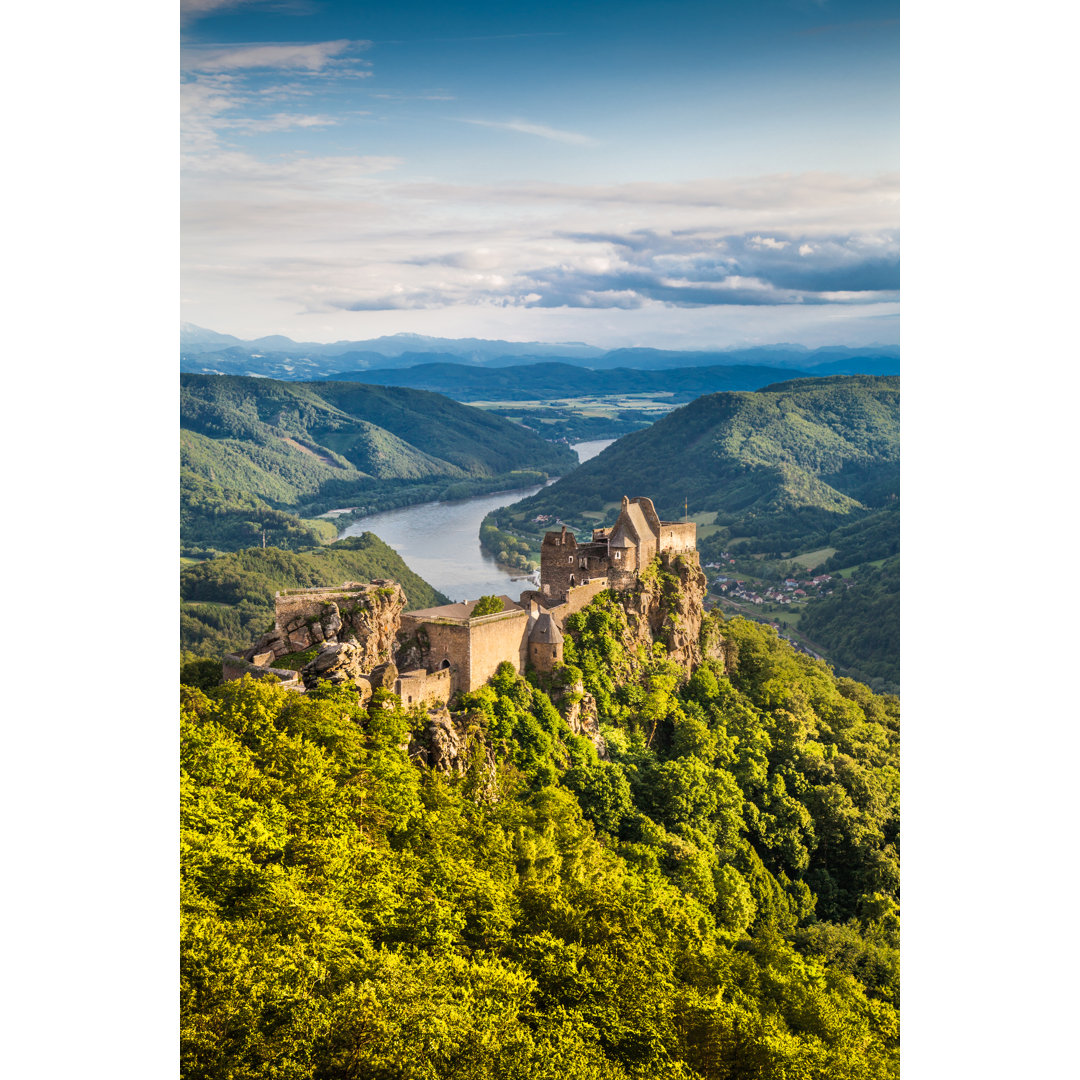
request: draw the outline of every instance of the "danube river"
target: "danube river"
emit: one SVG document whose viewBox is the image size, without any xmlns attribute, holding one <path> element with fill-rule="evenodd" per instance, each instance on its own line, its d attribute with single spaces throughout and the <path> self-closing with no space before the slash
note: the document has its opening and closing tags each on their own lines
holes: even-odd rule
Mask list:
<svg viewBox="0 0 1080 1080">
<path fill-rule="evenodd" d="M 342 537 L 370 531 L 399 553 L 411 570 L 454 601 L 470 600 L 486 594 L 506 594 L 516 599 L 518 593 L 532 586 L 529 577 L 521 570 L 505 570 L 481 550 L 479 543 L 480 524 L 488 512 L 537 493 L 543 484 L 526 488 L 450 502 L 431 502 L 371 515 L 358 520 L 343 530 Z M 582 463 L 597 455 L 614 440 L 597 440 L 573 444 Z"/>
</svg>

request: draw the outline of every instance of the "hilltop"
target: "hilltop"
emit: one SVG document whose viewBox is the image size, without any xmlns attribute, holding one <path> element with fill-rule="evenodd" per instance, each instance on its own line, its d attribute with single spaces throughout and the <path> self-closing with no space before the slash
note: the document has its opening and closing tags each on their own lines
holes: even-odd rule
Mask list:
<svg viewBox="0 0 1080 1080">
<path fill-rule="evenodd" d="M 594 458 L 544 490 L 496 514 L 501 525 L 539 536 L 544 526 L 533 523 L 536 517 L 559 519 L 582 529 L 611 523 L 619 507 L 608 499 L 612 490 L 649 490 L 660 516 L 680 520 L 688 505 L 699 525 L 716 525 L 716 529 L 700 534 L 703 560 L 714 546 L 747 539 L 755 551 L 789 550 L 827 537 L 832 530 L 860 520 L 899 492 L 899 379 L 895 377 L 835 376 L 776 383 L 753 393 L 721 393 L 704 396 L 672 412 L 646 429 L 623 437 Z"/>
<path fill-rule="evenodd" d="M 288 547 L 307 546 L 337 534 L 333 526 L 309 518 L 332 508 L 361 503 L 369 510 L 520 486 L 570 470 L 578 461 L 569 447 L 552 444 L 500 417 L 426 391 L 335 382 L 287 383 L 268 379 L 182 374 L 181 379 L 181 536 L 186 548 L 234 549 L 254 544 L 266 529 L 269 542 Z"/>
</svg>

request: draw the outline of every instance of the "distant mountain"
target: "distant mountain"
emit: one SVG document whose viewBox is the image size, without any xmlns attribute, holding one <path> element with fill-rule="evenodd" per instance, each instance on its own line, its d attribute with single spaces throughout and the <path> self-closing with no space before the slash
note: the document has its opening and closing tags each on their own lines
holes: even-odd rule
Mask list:
<svg viewBox="0 0 1080 1080">
<path fill-rule="evenodd" d="M 182 323 L 180 335 L 180 351 L 189 353 L 209 351 L 237 345 L 259 352 L 285 352 L 330 357 L 352 352 L 372 352 L 384 357 L 397 357 L 404 353 L 448 353 L 458 358 L 467 357 L 478 363 L 514 356 L 554 355 L 584 359 L 602 356 L 606 350 L 579 342 L 557 343 L 515 342 L 479 339 L 450 339 L 403 333 L 356 341 L 340 341 L 332 343 L 298 342 L 281 335 L 271 335 L 247 341 L 196 326 L 190 323 Z"/>
<path fill-rule="evenodd" d="M 863 348 L 832 346 L 815 349 L 789 344 L 720 350 L 685 351 L 639 348 L 605 350 L 582 343 L 509 342 L 496 340 L 435 338 L 412 334 L 398 334 L 360 341 L 341 341 L 333 343 L 298 343 L 278 334 L 247 341 L 185 323 L 181 328 L 181 370 L 186 372 L 260 376 L 291 380 L 330 378 L 365 371 L 383 372 L 434 363 L 451 363 L 486 369 L 543 363 L 560 363 L 606 371 L 614 369 L 661 370 L 716 366 L 768 367 L 815 374 L 899 374 L 899 346 L 871 346 Z"/>
<path fill-rule="evenodd" d="M 811 349 L 804 346 L 784 344 L 780 345 L 700 351 L 678 351 L 642 348 L 612 350 L 589 365 L 598 369 L 618 368 L 622 367 L 655 370 L 690 367 L 730 366 L 735 365 L 794 369 L 818 374 L 818 365 L 828 363 L 834 366 L 827 374 L 899 374 L 899 346 L 871 346 L 864 348 L 833 346 Z M 887 371 L 869 370 L 870 366 L 892 368 Z"/>
<path fill-rule="evenodd" d="M 378 369 L 344 372 L 332 378 L 371 384 L 413 387 L 439 392 L 460 401 L 494 400 L 503 401 L 551 400 L 575 396 L 651 393 L 669 394 L 673 402 L 688 401 L 703 394 L 726 390 L 755 390 L 794 374 L 786 368 L 737 365 L 678 368 L 660 371 L 623 368 L 600 370 L 584 368 L 553 359 L 547 362 L 502 368 L 479 368 L 450 362 L 426 363 L 403 369 Z"/>
<path fill-rule="evenodd" d="M 294 547 L 317 543 L 319 532 L 300 519 L 342 505 L 398 505 L 514 486 L 566 472 L 578 463 L 570 448 L 552 443 L 500 417 L 423 390 L 328 382 L 309 384 L 260 379 L 186 374 L 181 376 L 181 531 L 185 547 L 230 550 L 256 543 L 265 528 L 277 546 Z"/>
</svg>

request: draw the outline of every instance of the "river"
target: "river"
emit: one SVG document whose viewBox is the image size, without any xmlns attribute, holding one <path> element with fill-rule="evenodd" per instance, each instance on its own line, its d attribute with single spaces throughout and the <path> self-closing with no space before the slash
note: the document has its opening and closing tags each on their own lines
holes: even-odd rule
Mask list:
<svg viewBox="0 0 1080 1080">
<path fill-rule="evenodd" d="M 491 511 L 534 494 L 545 485 L 536 485 L 527 488 L 447 502 L 430 502 L 370 515 L 354 522 L 343 530 L 342 537 L 371 531 L 397 552 L 411 569 L 453 601 L 471 600 L 486 594 L 506 594 L 515 599 L 520 592 L 531 587 L 531 580 L 524 571 L 503 569 L 479 546 L 479 528 L 484 517 Z M 572 445 L 582 463 L 598 454 L 615 440 L 593 440 Z"/>
</svg>

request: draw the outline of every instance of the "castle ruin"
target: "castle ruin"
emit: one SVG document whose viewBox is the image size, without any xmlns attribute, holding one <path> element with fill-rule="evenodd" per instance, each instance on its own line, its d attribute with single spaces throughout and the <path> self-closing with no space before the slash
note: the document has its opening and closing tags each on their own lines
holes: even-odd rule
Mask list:
<svg viewBox="0 0 1080 1080">
<path fill-rule="evenodd" d="M 520 675 L 530 665 L 547 674 L 563 661 L 563 631 L 567 617 L 583 608 L 604 589 L 625 590 L 637 584 L 641 572 L 658 555 L 668 560 L 682 555 L 698 570 L 695 523 L 661 521 L 649 497 L 625 498 L 613 527 L 593 529 L 591 540 L 581 543 L 566 527 L 546 534 L 541 548 L 540 588 L 523 592 L 517 602 L 503 594 L 501 611 L 474 617 L 475 600 L 405 613 L 401 588 L 392 582 L 349 583 L 337 589 L 288 590 L 275 596 L 275 627 L 242 655 L 226 656 L 223 671 L 225 679 L 251 674 L 275 674 L 286 685 L 301 689 L 330 669 L 357 685 L 365 699 L 375 682 L 394 690 L 406 708 L 446 704 L 453 695 L 471 692 L 487 682 L 501 663 L 509 661 Z M 272 666 L 285 654 L 317 645 L 326 653 L 297 673 Z"/>
</svg>

